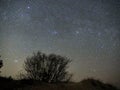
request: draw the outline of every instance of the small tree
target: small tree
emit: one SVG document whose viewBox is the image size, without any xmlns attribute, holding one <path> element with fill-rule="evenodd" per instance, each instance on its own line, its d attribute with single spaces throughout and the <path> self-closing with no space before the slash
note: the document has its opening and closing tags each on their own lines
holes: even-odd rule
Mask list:
<svg viewBox="0 0 120 90">
<path fill-rule="evenodd" d="M 72 75 L 67 72 L 66 70 L 68 66 L 68 64 L 72 61 L 66 57 L 61 57 L 63 56 L 53 54 L 47 55 L 38 51 L 38 52 L 33 54 L 33 56 L 27 58 L 24 63 L 24 68 L 26 72 L 26 78 L 30 79 L 39 80 L 45 82 L 63 82 L 63 81 L 65 82 L 70 80 Z"/>
<path fill-rule="evenodd" d="M 0 60 L 0 67 L 1 69 L 3 65 L 3 61 L 1 60 Z M 1 74 L 1 70 L 0 72 Z M 1 56 L 0 55 L 0 57 L 1 57 Z"/>
</svg>

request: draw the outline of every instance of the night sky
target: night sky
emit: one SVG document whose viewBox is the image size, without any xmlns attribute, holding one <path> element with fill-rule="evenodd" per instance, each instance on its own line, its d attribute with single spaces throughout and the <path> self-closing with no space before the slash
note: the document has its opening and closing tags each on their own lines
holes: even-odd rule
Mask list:
<svg viewBox="0 0 120 90">
<path fill-rule="evenodd" d="M 0 70 L 2 71 L 2 75 L 7 76 L 11 75 L 11 76 L 15 77 L 18 73 L 22 71 L 23 66 L 23 62 L 27 56 L 31 56 L 33 52 L 37 52 L 39 50 L 47 54 L 53 53 L 68 57 L 73 60 L 70 66 L 69 71 L 74 74 L 73 79 L 75 81 L 79 81 L 85 78 L 89 77 L 93 77 L 99 79 L 103 81 L 108 82 L 117 86 L 120 86 L 120 0 L 0 0 L 0 51 L 1 59 L 3 59 L 4 67 Z"/>
</svg>

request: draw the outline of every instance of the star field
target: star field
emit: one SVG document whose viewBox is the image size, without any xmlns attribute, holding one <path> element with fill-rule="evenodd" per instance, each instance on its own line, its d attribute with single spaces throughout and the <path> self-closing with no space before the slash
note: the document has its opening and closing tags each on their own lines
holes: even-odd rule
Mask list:
<svg viewBox="0 0 120 90">
<path fill-rule="evenodd" d="M 74 80 L 76 81 L 80 80 L 84 78 L 91 77 L 99 78 L 106 82 L 110 82 L 116 85 L 120 86 L 120 78 L 119 80 L 120 72 L 119 66 L 120 64 L 120 7 L 120 0 L 0 0 L 0 53 L 3 59 L 5 64 L 2 70 L 2 75 L 11 75 L 15 76 L 18 72 L 22 70 L 23 62 L 27 56 L 29 56 L 34 52 L 39 50 L 46 53 L 53 53 L 58 54 L 69 57 L 74 60 L 72 61 L 69 71 L 74 73 Z"/>
</svg>

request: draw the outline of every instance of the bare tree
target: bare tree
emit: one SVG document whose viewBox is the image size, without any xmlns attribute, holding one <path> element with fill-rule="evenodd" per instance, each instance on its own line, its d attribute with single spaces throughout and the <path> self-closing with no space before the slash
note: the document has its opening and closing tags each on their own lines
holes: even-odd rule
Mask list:
<svg viewBox="0 0 120 90">
<path fill-rule="evenodd" d="M 3 61 L 1 60 L 0 60 L 0 67 L 1 69 L 3 65 Z M 1 70 L 0 72 L 1 74 Z M 1 57 L 1 56 L 0 55 L 0 57 Z"/>
<path fill-rule="evenodd" d="M 29 79 L 39 80 L 45 82 L 65 82 L 70 80 L 72 75 L 70 74 L 69 73 L 66 69 L 68 68 L 68 64 L 72 61 L 66 57 L 61 57 L 63 56 L 53 54 L 47 55 L 38 51 L 38 52 L 33 54 L 33 56 L 26 58 L 25 62 L 24 63 L 24 68 L 26 72 L 26 75 L 25 76 Z"/>
</svg>

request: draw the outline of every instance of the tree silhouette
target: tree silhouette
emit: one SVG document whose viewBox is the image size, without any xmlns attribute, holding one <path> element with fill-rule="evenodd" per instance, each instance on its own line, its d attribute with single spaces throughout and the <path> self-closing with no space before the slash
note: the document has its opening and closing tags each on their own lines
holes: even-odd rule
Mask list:
<svg viewBox="0 0 120 90">
<path fill-rule="evenodd" d="M 0 67 L 1 69 L 3 65 L 3 61 L 1 60 L 0 60 Z M 1 74 L 1 70 L 0 72 Z M 1 56 L 0 55 L 0 57 L 1 57 Z"/>
<path fill-rule="evenodd" d="M 30 79 L 39 80 L 43 82 L 67 82 L 71 79 L 72 75 L 70 74 L 69 73 L 66 69 L 68 68 L 68 64 L 72 61 L 66 57 L 61 57 L 63 56 L 53 54 L 47 55 L 38 51 L 38 52 L 33 54 L 33 56 L 26 58 L 26 60 L 24 62 L 24 68 L 26 72 L 26 78 Z"/>
</svg>

